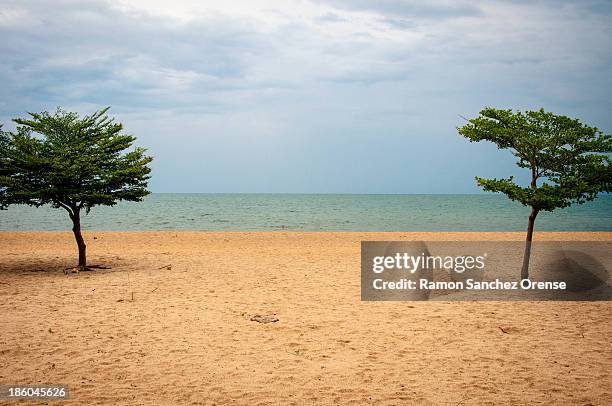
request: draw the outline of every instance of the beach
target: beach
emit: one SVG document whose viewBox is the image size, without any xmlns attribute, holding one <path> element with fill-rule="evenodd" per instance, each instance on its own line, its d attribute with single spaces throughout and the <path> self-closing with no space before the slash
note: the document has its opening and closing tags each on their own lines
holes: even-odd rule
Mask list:
<svg viewBox="0 0 612 406">
<path fill-rule="evenodd" d="M 360 301 L 360 242 L 364 240 L 456 241 L 523 241 L 523 232 L 445 233 L 400 232 L 386 233 L 329 232 L 214 232 L 166 231 L 112 232 L 92 231 L 84 233 L 90 263 L 112 267 L 88 272 L 64 274 L 63 269 L 76 264 L 76 246 L 71 232 L 0 232 L 0 382 L 19 384 L 68 384 L 72 404 L 263 404 L 355 404 L 506 405 L 539 404 L 599 405 L 612 404 L 611 366 L 612 303 L 608 302 L 366 302 Z M 535 240 L 578 241 L 612 241 L 611 232 L 536 232 Z M 276 322 L 259 323 L 260 315 Z"/>
</svg>

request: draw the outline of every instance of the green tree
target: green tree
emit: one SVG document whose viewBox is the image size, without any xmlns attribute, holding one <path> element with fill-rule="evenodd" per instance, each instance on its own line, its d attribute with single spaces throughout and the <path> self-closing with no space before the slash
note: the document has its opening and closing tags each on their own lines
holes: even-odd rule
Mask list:
<svg viewBox="0 0 612 406">
<path fill-rule="evenodd" d="M 149 193 L 146 189 L 150 171 L 149 164 L 153 158 L 144 155 L 145 151 L 142 147 L 129 150 L 136 138 L 122 133 L 123 126 L 107 116 L 108 107 L 82 118 L 77 113 L 67 112 L 58 108 L 55 113 L 28 113 L 30 117 L 13 119 L 18 125 L 15 132 L 0 132 L 0 210 L 12 204 L 25 204 L 37 207 L 48 204 L 55 208 L 62 208 L 66 210 L 72 222 L 79 255 L 78 265 L 82 270 L 87 267 L 85 242 L 81 233 L 81 211 L 88 213 L 92 207 L 99 205 L 113 206 L 119 200 L 140 201 Z"/>
<path fill-rule="evenodd" d="M 610 165 L 610 154 L 612 150 L 612 137 L 595 128 L 583 124 L 577 120 L 547 112 L 543 110 L 525 112 L 485 108 L 480 112 L 479 117 L 468 120 L 468 124 L 458 128 L 458 132 L 472 142 L 490 141 L 496 144 L 499 149 L 510 149 L 518 159 L 517 166 L 531 170 L 531 182 L 525 188 L 514 182 L 512 177 L 501 179 L 484 179 L 476 176 L 477 183 L 486 191 L 503 193 L 511 199 L 531 208 L 528 223 L 524 258 L 520 278 L 528 278 L 529 261 L 535 220 L 540 211 L 549 211 L 570 206 L 575 203 L 581 204 L 594 199 L 601 193 L 610 192 L 612 188 L 612 171 Z"/>
</svg>

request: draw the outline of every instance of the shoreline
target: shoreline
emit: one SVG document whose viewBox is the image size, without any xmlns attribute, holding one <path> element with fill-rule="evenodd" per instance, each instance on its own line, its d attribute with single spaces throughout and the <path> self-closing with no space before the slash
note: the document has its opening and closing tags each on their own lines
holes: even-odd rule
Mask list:
<svg viewBox="0 0 612 406">
<path fill-rule="evenodd" d="M 373 235 L 389 236 L 401 238 L 414 238 L 426 236 L 444 236 L 450 238 L 479 236 L 490 237 L 498 237 L 502 235 L 515 242 L 518 237 L 526 236 L 526 231 L 341 231 L 314 231 L 292 230 L 256 231 L 229 231 L 187 230 L 180 229 L 174 230 L 127 230 L 123 231 L 107 230 L 82 230 L 83 236 L 96 234 L 111 235 L 164 234 L 197 234 L 220 235 L 224 234 L 237 235 L 296 235 L 300 234 L 307 235 L 332 235 L 336 234 L 348 236 Z M 605 240 L 612 239 L 612 231 L 534 231 L 534 240 L 539 238 L 544 241 L 549 239 L 568 238 L 573 239 L 581 236 L 601 239 Z M 54 234 L 61 235 L 66 234 L 73 235 L 70 229 L 64 230 L 0 230 L 0 236 L 4 235 L 46 234 Z"/>
</svg>

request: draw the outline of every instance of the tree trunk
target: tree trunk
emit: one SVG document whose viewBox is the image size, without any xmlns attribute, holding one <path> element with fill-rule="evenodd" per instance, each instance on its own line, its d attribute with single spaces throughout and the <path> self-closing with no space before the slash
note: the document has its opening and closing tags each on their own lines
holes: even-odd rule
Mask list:
<svg viewBox="0 0 612 406">
<path fill-rule="evenodd" d="M 528 271 L 531 252 L 531 249 L 533 234 L 535 220 L 539 211 L 533 207 L 531 213 L 529 217 L 525 249 L 522 268 L 521 273 L 521 279 L 527 279 L 529 275 Z"/>
<path fill-rule="evenodd" d="M 80 210 L 77 208 L 73 210 L 73 217 L 72 215 L 73 226 L 72 230 L 74 234 L 77 243 L 79 254 L 79 258 L 78 267 L 82 268 L 86 268 L 86 245 L 83 238 L 81 233 L 80 218 Z"/>
</svg>

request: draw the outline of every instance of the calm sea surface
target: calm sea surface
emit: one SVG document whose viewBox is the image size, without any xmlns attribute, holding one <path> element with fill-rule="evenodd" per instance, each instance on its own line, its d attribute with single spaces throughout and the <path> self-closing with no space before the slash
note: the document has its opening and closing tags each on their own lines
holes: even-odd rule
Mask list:
<svg viewBox="0 0 612 406">
<path fill-rule="evenodd" d="M 468 231 L 525 231 L 529 209 L 498 195 L 369 195 L 315 194 L 152 194 L 140 203 L 120 203 L 113 207 L 95 207 L 90 214 L 81 218 L 85 230 L 196 230 L 219 231 Z M 606 195 L 586 204 L 539 215 L 536 224 L 536 231 L 612 231 L 612 196 Z M 66 212 L 61 209 L 14 206 L 0 213 L 0 230 L 68 230 L 71 224 Z"/>
</svg>

